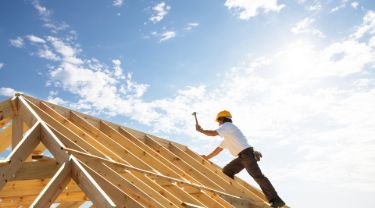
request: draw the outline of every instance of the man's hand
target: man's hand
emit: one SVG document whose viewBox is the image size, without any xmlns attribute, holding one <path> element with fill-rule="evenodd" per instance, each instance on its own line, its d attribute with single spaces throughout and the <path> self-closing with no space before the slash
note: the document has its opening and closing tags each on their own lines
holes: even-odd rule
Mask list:
<svg viewBox="0 0 375 208">
<path fill-rule="evenodd" d="M 262 156 L 261 152 L 255 151 L 254 152 L 254 158 L 256 161 L 260 161 L 260 160 Z"/>
<path fill-rule="evenodd" d="M 202 155 L 200 156 L 207 160 L 209 160 L 209 159 L 206 155 Z"/>
<path fill-rule="evenodd" d="M 199 124 L 196 124 L 196 129 L 198 132 L 202 132 L 203 129 L 202 128 Z"/>
</svg>

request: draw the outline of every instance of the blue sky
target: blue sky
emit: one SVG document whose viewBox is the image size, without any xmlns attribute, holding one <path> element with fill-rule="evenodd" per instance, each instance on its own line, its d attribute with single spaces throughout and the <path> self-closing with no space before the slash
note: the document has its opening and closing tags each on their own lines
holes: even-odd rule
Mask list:
<svg viewBox="0 0 375 208">
<path fill-rule="evenodd" d="M 6 99 L 17 91 L 137 129 L 159 135 L 188 146 L 201 154 L 206 154 L 219 144 L 220 139 L 207 138 L 195 132 L 192 112 L 197 110 L 199 120 L 204 128 L 217 128 L 214 117 L 219 110 L 228 109 L 233 113 L 234 121 L 248 137 L 249 143 L 262 152 L 264 156 L 261 166 L 280 194 L 291 207 L 372 207 L 371 197 L 375 194 L 375 107 L 375 2 L 368 0 L 307 1 L 303 0 L 282 1 L 278 0 L 250 1 L 230 0 L 220 1 L 212 0 L 168 1 L 122 0 L 109 1 L 15 1 L 5 0 L 0 2 L 0 99 Z M 233 158 L 226 152 L 212 160 L 222 166 Z M 253 184 L 255 183 L 243 172 L 239 175 Z"/>
</svg>

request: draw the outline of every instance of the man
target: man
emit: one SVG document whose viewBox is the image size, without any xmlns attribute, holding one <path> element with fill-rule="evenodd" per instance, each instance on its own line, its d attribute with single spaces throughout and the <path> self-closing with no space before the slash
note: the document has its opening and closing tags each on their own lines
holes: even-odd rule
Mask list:
<svg viewBox="0 0 375 208">
<path fill-rule="evenodd" d="M 279 197 L 276 191 L 271 183 L 266 176 L 264 176 L 259 167 L 257 161 L 261 155 L 259 152 L 254 151 L 252 147 L 248 144 L 246 138 L 237 126 L 232 123 L 232 117 L 229 111 L 224 110 L 217 114 L 216 120 L 219 124 L 219 128 L 215 130 L 204 130 L 198 123 L 196 126 L 196 130 L 208 136 L 216 136 L 218 135 L 224 138 L 222 142 L 219 147 L 218 147 L 209 154 L 202 156 L 207 160 L 217 155 L 225 148 L 229 150 L 231 154 L 237 158 L 233 160 L 223 168 L 223 172 L 228 176 L 234 179 L 234 175 L 238 173 L 245 168 L 247 171 L 254 179 L 259 185 L 272 207 L 283 207 L 285 204 L 283 200 Z"/>
</svg>

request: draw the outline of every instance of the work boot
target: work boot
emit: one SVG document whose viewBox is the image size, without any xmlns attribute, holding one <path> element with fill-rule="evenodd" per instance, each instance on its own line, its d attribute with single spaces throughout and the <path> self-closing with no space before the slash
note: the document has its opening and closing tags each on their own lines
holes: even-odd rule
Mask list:
<svg viewBox="0 0 375 208">
<path fill-rule="evenodd" d="M 285 202 L 280 198 L 278 196 L 278 198 L 271 200 L 271 207 L 276 208 L 280 208 L 284 206 L 285 206 Z"/>
</svg>

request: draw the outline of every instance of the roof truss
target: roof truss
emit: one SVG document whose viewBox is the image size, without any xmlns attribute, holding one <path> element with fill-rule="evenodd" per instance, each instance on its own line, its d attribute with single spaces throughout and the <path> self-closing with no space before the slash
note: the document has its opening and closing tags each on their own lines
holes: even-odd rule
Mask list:
<svg viewBox="0 0 375 208">
<path fill-rule="evenodd" d="M 21 94 L 15 96 L 0 103 L 0 153 L 7 149 L 11 148 L 11 152 L 6 159 L 0 161 L 0 207 L 18 207 L 19 205 L 35 207 L 48 207 L 57 202 L 59 207 L 78 207 L 87 200 L 91 201 L 95 207 L 226 207 L 269 207 L 261 192 L 238 178 L 234 180 L 223 174 L 220 167 L 202 158 L 197 154 L 185 146 L 151 135 L 77 112 Z M 51 155 L 41 155 L 46 148 Z"/>
</svg>

